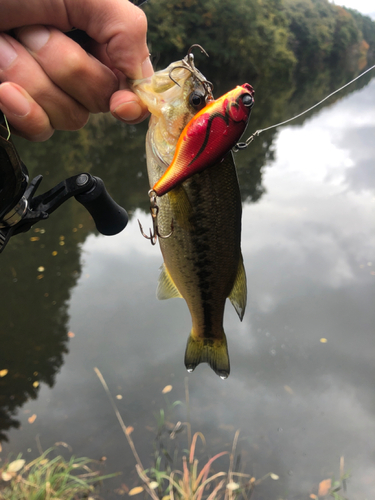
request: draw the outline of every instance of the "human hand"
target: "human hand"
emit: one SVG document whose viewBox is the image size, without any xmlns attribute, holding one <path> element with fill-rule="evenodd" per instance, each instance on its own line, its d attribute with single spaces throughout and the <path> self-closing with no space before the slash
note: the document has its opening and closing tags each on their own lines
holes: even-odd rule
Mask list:
<svg viewBox="0 0 375 500">
<path fill-rule="evenodd" d="M 34 141 L 42 141 L 48 139 L 55 129 L 66 130 L 75 130 L 85 125 L 90 113 L 106 112 L 110 110 L 113 115 L 129 123 L 138 123 L 146 117 L 148 112 L 138 97 L 127 89 L 126 78 L 139 78 L 151 76 L 153 71 L 146 42 L 147 21 L 143 11 L 126 0 L 1 0 L 0 35 L 0 108 L 17 134 Z M 62 32 L 71 30 L 72 26 L 84 30 L 93 40 L 87 52 Z"/>
</svg>

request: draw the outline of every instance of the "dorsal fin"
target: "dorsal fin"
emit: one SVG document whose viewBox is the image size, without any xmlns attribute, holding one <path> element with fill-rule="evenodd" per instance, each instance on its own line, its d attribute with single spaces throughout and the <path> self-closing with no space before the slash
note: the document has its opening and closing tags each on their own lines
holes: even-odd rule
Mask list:
<svg viewBox="0 0 375 500">
<path fill-rule="evenodd" d="M 157 289 L 157 298 L 160 300 L 165 300 L 171 298 L 182 298 L 182 297 L 175 284 L 166 267 L 164 263 L 163 263 L 161 272 L 159 277 Z"/>
<path fill-rule="evenodd" d="M 236 278 L 231 292 L 229 298 L 237 313 L 241 321 L 242 321 L 245 312 L 247 300 L 247 292 L 246 275 L 244 267 L 242 254 L 241 253 L 237 272 Z"/>
</svg>

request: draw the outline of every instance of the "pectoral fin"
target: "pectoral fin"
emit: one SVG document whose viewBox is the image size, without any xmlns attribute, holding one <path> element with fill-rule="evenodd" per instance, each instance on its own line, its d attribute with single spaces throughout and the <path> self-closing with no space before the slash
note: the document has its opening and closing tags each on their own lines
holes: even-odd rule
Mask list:
<svg viewBox="0 0 375 500">
<path fill-rule="evenodd" d="M 171 298 L 182 298 L 182 297 L 177 288 L 164 263 L 160 274 L 157 288 L 157 298 L 160 300 L 165 300 Z"/>
<path fill-rule="evenodd" d="M 242 253 L 240 256 L 238 268 L 236 278 L 231 292 L 229 298 L 237 313 L 241 321 L 242 321 L 245 311 L 247 300 L 247 292 L 246 275 L 244 267 Z"/>
<path fill-rule="evenodd" d="M 188 371 L 191 372 L 195 369 L 197 365 L 203 362 L 207 362 L 217 375 L 224 379 L 228 377 L 230 372 L 230 366 L 225 333 L 222 332 L 222 339 L 208 339 L 195 337 L 191 331 L 187 344 L 185 355 L 185 365 Z"/>
</svg>

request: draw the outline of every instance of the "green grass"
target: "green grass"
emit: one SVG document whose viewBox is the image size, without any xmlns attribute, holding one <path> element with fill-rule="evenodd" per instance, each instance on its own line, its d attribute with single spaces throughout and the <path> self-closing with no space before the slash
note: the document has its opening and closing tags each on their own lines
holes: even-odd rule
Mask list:
<svg viewBox="0 0 375 500">
<path fill-rule="evenodd" d="M 55 448 L 50 448 L 34 460 L 28 463 L 19 455 L 16 460 L 6 463 L 0 470 L 0 500 L 76 500 L 84 498 L 94 499 L 95 487 L 104 479 L 111 477 L 117 474 L 100 476 L 98 471 L 91 470 L 92 464 L 97 463 L 87 458 L 78 458 L 72 457 L 67 461 L 60 455 L 53 458 L 50 456 Z"/>
</svg>

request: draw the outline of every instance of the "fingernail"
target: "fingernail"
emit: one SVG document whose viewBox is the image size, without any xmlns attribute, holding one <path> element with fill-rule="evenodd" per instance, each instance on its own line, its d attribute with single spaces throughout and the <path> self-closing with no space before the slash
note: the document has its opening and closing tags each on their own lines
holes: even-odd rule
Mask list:
<svg viewBox="0 0 375 500">
<path fill-rule="evenodd" d="M 143 110 L 139 104 L 135 101 L 129 101 L 121 104 L 115 108 L 114 113 L 118 118 L 125 121 L 130 122 L 134 121 L 140 118 L 143 112 Z"/>
<path fill-rule="evenodd" d="M 16 58 L 17 57 L 17 53 L 10 43 L 7 40 L 4 35 L 0 35 L 0 69 L 4 70 L 7 69 Z"/>
<path fill-rule="evenodd" d="M 143 78 L 147 78 L 153 75 L 154 72 L 153 67 L 149 56 L 143 61 L 142 66 L 142 72 Z"/>
<path fill-rule="evenodd" d="M 18 39 L 28 48 L 32 51 L 35 52 L 39 51 L 47 42 L 50 36 L 50 31 L 46 28 L 42 26 L 37 27 L 25 28 L 21 30 L 18 34 Z"/>
<path fill-rule="evenodd" d="M 30 103 L 20 91 L 10 84 L 4 84 L 2 87 L 0 96 L 0 101 L 5 109 L 12 114 L 19 117 L 25 117 L 30 111 Z"/>
</svg>

